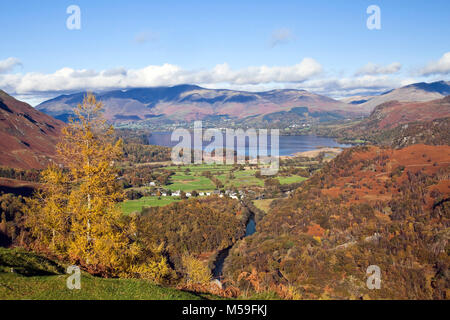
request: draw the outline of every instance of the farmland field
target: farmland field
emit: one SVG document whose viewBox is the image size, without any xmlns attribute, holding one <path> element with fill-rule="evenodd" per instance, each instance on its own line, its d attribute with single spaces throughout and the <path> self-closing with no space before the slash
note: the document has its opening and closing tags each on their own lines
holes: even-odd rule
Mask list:
<svg viewBox="0 0 450 320">
<path fill-rule="evenodd" d="M 239 188 L 237 187 L 260 186 L 264 186 L 264 182 L 263 179 L 259 179 L 255 177 L 256 170 L 250 169 L 245 169 L 247 170 L 233 172 L 231 177 L 229 177 L 229 174 L 223 174 L 216 177 L 227 187 L 230 188 L 234 187 Z"/>
<path fill-rule="evenodd" d="M 174 191 L 180 190 L 181 191 L 190 192 L 194 190 L 201 191 L 214 190 L 215 187 L 211 180 L 203 176 L 190 174 L 178 173 L 171 177 L 171 184 L 167 185 L 167 189 Z"/>
<path fill-rule="evenodd" d="M 280 176 L 276 178 L 279 180 L 280 184 L 288 184 L 300 182 L 307 180 L 307 178 L 300 176 L 296 175 L 292 175 L 294 176 L 290 176 L 284 177 L 286 176 Z"/>
<path fill-rule="evenodd" d="M 177 166 L 173 165 L 160 168 L 159 170 L 166 171 L 173 171 L 174 173 L 169 179 L 169 184 L 161 186 L 164 189 L 174 192 L 178 191 L 189 192 L 195 191 L 200 192 L 211 192 L 218 189 L 213 180 L 219 181 L 224 185 L 219 189 L 237 189 L 251 187 L 264 187 L 264 179 L 269 178 L 265 176 L 256 177 L 257 169 L 247 166 L 243 166 L 238 168 L 231 165 L 225 165 L 207 164 L 195 165 L 194 164 Z M 153 192 L 153 196 L 145 196 L 136 200 L 128 200 L 122 203 L 121 207 L 124 214 L 129 214 L 133 212 L 139 212 L 145 207 L 164 206 L 176 201 L 180 201 L 180 198 L 171 196 L 161 197 L 155 196 Z M 281 184 L 288 184 L 300 182 L 308 179 L 298 175 L 290 176 L 274 176 Z M 152 189 L 148 187 L 143 187 L 139 188 L 135 188 L 136 191 L 147 192 Z"/>
<path fill-rule="evenodd" d="M 135 200 L 129 200 L 122 202 L 121 206 L 123 213 L 127 215 L 133 212 L 141 212 L 143 207 L 164 206 L 169 204 L 173 202 L 180 201 L 180 198 L 170 196 L 166 197 L 149 196 L 147 197 L 143 197 L 139 199 Z"/>
</svg>

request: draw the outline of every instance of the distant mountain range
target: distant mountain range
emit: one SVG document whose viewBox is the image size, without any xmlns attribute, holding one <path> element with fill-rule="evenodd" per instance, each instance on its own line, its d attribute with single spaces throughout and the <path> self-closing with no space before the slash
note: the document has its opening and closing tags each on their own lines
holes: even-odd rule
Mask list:
<svg viewBox="0 0 450 320">
<path fill-rule="evenodd" d="M 285 89 L 262 92 L 250 92 L 219 89 L 207 89 L 193 85 L 180 85 L 169 87 L 138 88 L 95 93 L 98 99 L 105 104 L 105 117 L 112 122 L 134 122 L 146 120 L 171 121 L 189 121 L 205 119 L 226 118 L 242 120 L 259 118 L 264 119 L 276 119 L 286 117 L 299 117 L 298 110 L 324 121 L 348 117 L 354 117 L 369 114 L 377 106 L 385 102 L 394 100 L 402 102 L 407 101 L 413 101 L 420 102 L 438 99 L 450 94 L 450 82 L 441 81 L 430 83 L 418 83 L 392 90 L 376 96 L 358 96 L 344 99 L 340 101 L 321 95 L 302 90 Z M 36 109 L 63 121 L 67 121 L 68 117 L 73 116 L 72 109 L 81 102 L 86 92 L 73 93 L 75 94 L 62 95 L 37 105 Z"/>
<path fill-rule="evenodd" d="M 390 90 L 380 95 L 372 96 L 356 96 L 343 99 L 340 101 L 350 104 L 359 106 L 361 111 L 365 113 L 368 113 L 375 109 L 376 106 L 388 101 L 411 102 L 423 102 L 443 98 L 448 95 L 450 95 L 450 81 L 437 81 L 439 82 L 427 83 L 417 83 L 409 85 L 396 89 Z"/>
<path fill-rule="evenodd" d="M 40 168 L 44 168 L 55 154 L 55 146 L 59 138 L 61 129 L 64 123 L 51 117 L 39 111 L 27 104 L 17 100 L 0 90 L 0 165 L 23 169 Z"/>
<path fill-rule="evenodd" d="M 108 120 L 115 122 L 148 120 L 153 118 L 190 121 L 218 117 L 225 117 L 240 119 L 289 111 L 294 108 L 305 108 L 312 113 L 330 112 L 345 116 L 357 115 L 361 114 L 359 108 L 330 98 L 303 90 L 275 90 L 264 92 L 251 92 L 217 89 L 207 89 L 193 85 L 180 85 L 171 87 L 138 88 L 134 89 L 110 91 L 96 94 L 97 98 L 105 104 L 105 115 Z M 72 108 L 82 101 L 85 92 L 60 96 L 42 103 L 35 108 L 66 122 L 68 117 L 72 115 Z"/>
<path fill-rule="evenodd" d="M 183 85 L 171 87 L 143 88 L 105 92 L 97 95 L 105 105 L 105 116 L 112 121 L 142 121 L 150 119 L 171 121 L 182 120 L 211 119 L 215 117 L 226 117 L 240 120 L 236 123 L 258 124 L 263 123 L 286 124 L 286 120 L 299 121 L 306 118 L 316 121 L 325 121 L 364 114 L 369 116 L 355 125 L 345 126 L 344 130 L 336 133 L 338 137 L 367 140 L 374 143 L 389 144 L 393 146 L 403 146 L 416 143 L 435 144 L 450 144 L 450 96 L 443 97 L 450 94 L 450 82 L 440 81 L 432 83 L 418 83 L 395 89 L 375 97 L 355 97 L 353 101 L 346 103 L 302 90 L 276 90 L 255 93 L 240 91 L 205 89 L 197 86 Z M 52 117 L 66 121 L 72 113 L 72 108 L 82 101 L 85 92 L 68 95 L 63 95 L 47 101 L 34 108 L 23 102 L 19 101 L 0 90 L 0 164 L 18 168 L 43 168 L 55 154 L 55 146 L 59 138 L 63 122 Z"/>
</svg>

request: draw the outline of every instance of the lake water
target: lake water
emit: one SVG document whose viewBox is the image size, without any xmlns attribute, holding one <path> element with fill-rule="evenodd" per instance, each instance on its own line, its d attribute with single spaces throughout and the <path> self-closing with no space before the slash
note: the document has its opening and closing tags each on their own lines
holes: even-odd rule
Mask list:
<svg viewBox="0 0 450 320">
<path fill-rule="evenodd" d="M 337 143 L 333 138 L 324 137 L 320 137 L 312 135 L 304 135 L 300 136 L 279 136 L 279 156 L 288 156 L 298 152 L 302 152 L 314 150 L 320 147 L 342 147 L 340 148 L 350 147 L 350 145 L 342 144 Z M 162 146 L 173 147 L 178 144 L 178 141 L 171 141 L 171 132 L 156 132 L 151 135 L 148 142 L 152 145 L 157 145 Z M 270 151 L 270 137 L 268 140 L 269 149 Z M 210 143 L 208 142 L 204 142 L 204 147 Z M 246 153 L 248 155 L 248 149 Z"/>
</svg>

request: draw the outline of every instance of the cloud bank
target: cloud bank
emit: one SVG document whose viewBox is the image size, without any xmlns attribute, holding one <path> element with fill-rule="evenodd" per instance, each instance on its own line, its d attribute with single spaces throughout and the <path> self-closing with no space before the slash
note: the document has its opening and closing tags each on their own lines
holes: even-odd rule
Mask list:
<svg viewBox="0 0 450 320">
<path fill-rule="evenodd" d="M 446 75 L 450 74 L 450 52 L 446 52 L 440 59 L 436 61 L 430 62 L 427 66 L 420 70 L 420 74 L 424 76 L 437 75 Z"/>
<path fill-rule="evenodd" d="M 5 60 L 1 60 L 0 63 L 0 74 L 5 73 L 12 71 L 15 67 L 21 65 L 21 61 L 19 59 L 12 57 L 10 57 Z"/>
<path fill-rule="evenodd" d="M 212 70 L 185 70 L 175 65 L 170 64 L 156 65 L 151 65 L 141 69 L 131 69 L 119 68 L 100 71 L 90 70 L 75 70 L 71 68 L 63 68 L 51 74 L 36 73 L 16 74 L 5 74 L 0 76 L 0 87 L 18 94 L 46 92 L 62 92 L 78 90 L 101 90 L 123 88 L 159 86 L 175 85 L 186 83 L 191 83 L 203 85 L 209 84 L 228 83 L 234 85 L 251 85 L 273 83 L 300 83 L 319 75 L 322 71 L 322 66 L 312 58 L 304 58 L 300 63 L 290 66 L 257 66 L 234 70 L 227 63 L 216 65 Z M 11 61 L 8 59 L 0 62 L 0 66 L 4 65 L 10 69 Z"/>
<path fill-rule="evenodd" d="M 51 73 L 14 73 L 14 68 L 21 64 L 20 60 L 12 57 L 0 61 L 0 89 L 4 90 L 33 104 L 37 103 L 60 94 L 88 90 L 97 91 L 143 87 L 168 86 L 183 84 L 194 84 L 209 88 L 220 88 L 250 91 L 261 91 L 290 88 L 295 89 L 305 89 L 316 93 L 338 98 L 354 95 L 372 95 L 413 83 L 423 81 L 429 76 L 450 74 L 450 51 L 439 59 L 414 72 L 417 77 L 410 77 L 400 73 L 402 66 L 398 61 L 387 65 L 380 65 L 369 63 L 360 68 L 354 73 L 347 76 L 343 74 L 339 76 L 332 72 L 324 70 L 323 66 L 313 58 L 305 58 L 296 64 L 284 66 L 256 66 L 234 69 L 227 63 L 219 64 L 210 69 L 194 70 L 188 70 L 174 64 L 152 65 L 137 69 L 129 69 L 122 67 L 102 70 L 63 68 Z"/>
</svg>

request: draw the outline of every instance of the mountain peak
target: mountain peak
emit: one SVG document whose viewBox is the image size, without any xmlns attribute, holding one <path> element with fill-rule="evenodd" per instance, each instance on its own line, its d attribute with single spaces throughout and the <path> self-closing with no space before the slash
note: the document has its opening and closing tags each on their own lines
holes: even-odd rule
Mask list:
<svg viewBox="0 0 450 320">
<path fill-rule="evenodd" d="M 369 112 L 375 109 L 375 107 L 386 102 L 396 100 L 400 102 L 423 102 L 441 99 L 450 94 L 450 82 L 442 81 L 437 81 L 429 83 L 423 82 L 410 84 L 399 88 L 387 91 L 377 96 L 373 96 L 366 102 L 360 104 L 361 108 Z"/>
<path fill-rule="evenodd" d="M 423 90 L 429 92 L 435 92 L 439 93 L 443 95 L 447 95 L 450 94 L 450 86 L 446 81 L 440 80 L 442 81 L 438 81 L 430 83 L 422 82 L 409 85 L 404 87 L 405 88 L 415 88 L 421 90 Z"/>
</svg>

